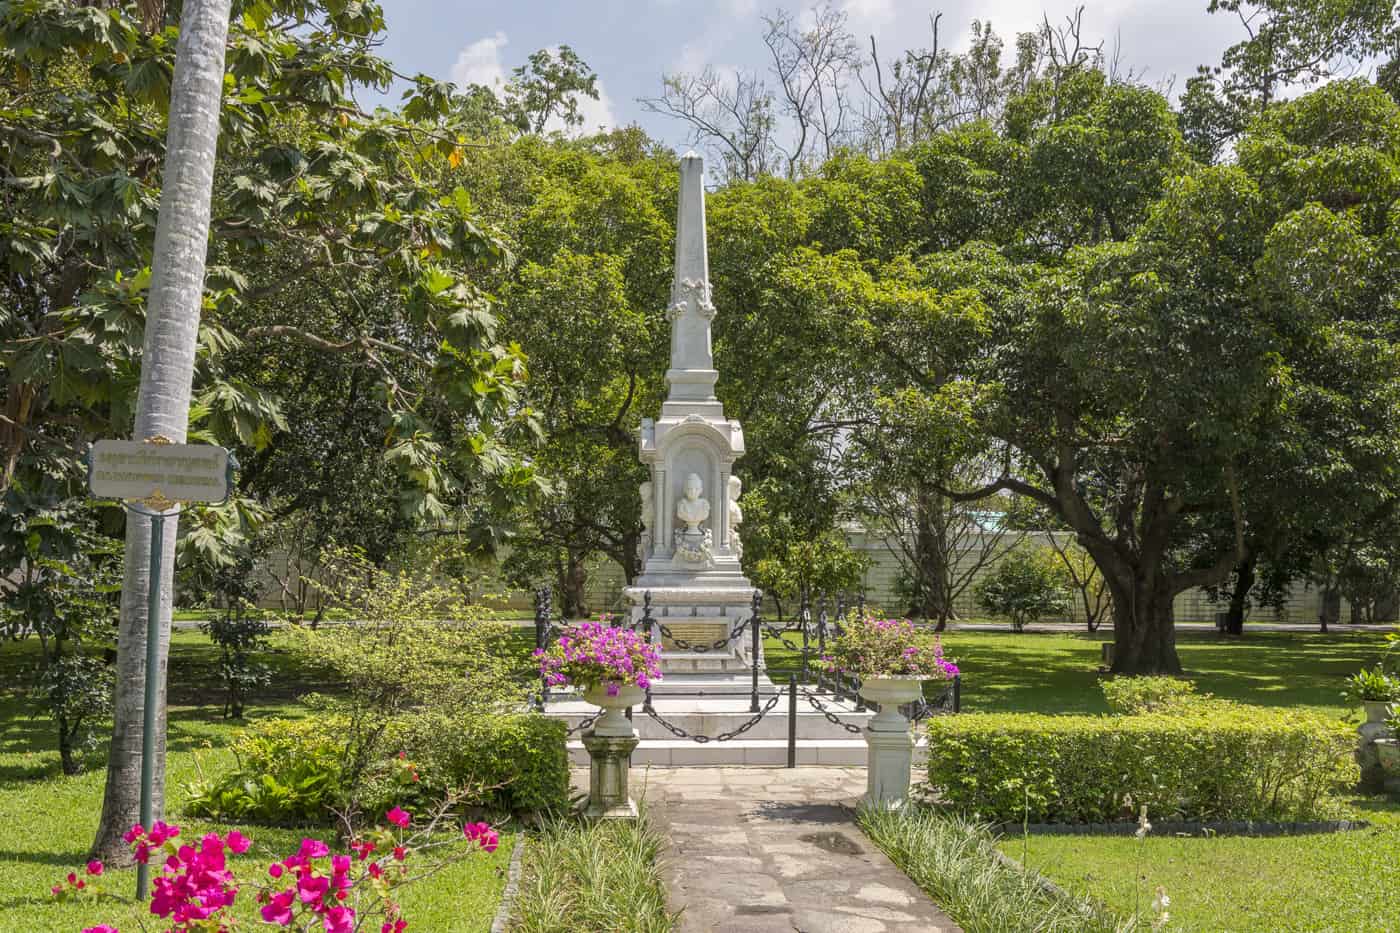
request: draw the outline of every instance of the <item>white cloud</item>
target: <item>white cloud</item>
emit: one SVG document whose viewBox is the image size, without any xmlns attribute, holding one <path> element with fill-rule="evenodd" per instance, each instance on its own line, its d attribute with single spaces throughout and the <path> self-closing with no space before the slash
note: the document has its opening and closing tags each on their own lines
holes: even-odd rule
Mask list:
<svg viewBox="0 0 1400 933">
<path fill-rule="evenodd" d="M 479 84 L 494 88 L 505 83 L 506 72 L 500 57 L 501 49 L 509 43 L 506 34 L 501 30 L 492 36 L 480 39 L 464 47 L 460 52 L 451 69 L 450 78 L 460 89 L 472 84 Z"/>
<path fill-rule="evenodd" d="M 885 22 L 891 19 L 894 13 L 894 5 L 893 0 L 843 0 L 841 8 L 847 15 L 851 24 L 860 27 L 867 27 Z"/>
<path fill-rule="evenodd" d="M 610 130 L 618 125 L 612 101 L 604 87 L 603 83 L 600 79 L 595 86 L 599 96 L 597 100 L 581 95 L 576 97 L 580 114 L 583 118 L 583 123 L 575 130 L 570 131 L 581 134 L 590 134 L 596 132 L 601 128 Z M 548 130 L 563 129 L 562 124 L 556 119 L 550 121 L 546 128 Z"/>
</svg>

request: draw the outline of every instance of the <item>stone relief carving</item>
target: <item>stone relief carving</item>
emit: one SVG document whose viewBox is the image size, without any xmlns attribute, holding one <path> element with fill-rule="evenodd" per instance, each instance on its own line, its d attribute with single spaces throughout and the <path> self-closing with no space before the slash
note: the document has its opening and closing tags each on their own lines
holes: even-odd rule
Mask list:
<svg viewBox="0 0 1400 933">
<path fill-rule="evenodd" d="M 688 310 L 692 308 L 705 320 L 712 320 L 716 312 L 712 299 L 712 290 L 709 282 L 703 279 L 686 279 L 681 280 L 680 286 L 676 290 L 677 294 L 668 309 L 668 319 L 674 323 Z"/>
<path fill-rule="evenodd" d="M 742 492 L 742 484 L 739 477 L 730 475 L 728 482 L 727 496 L 728 500 L 728 545 L 736 556 L 742 557 L 742 545 L 739 533 L 739 528 L 743 521 L 743 514 L 739 502 Z"/>
<path fill-rule="evenodd" d="M 652 483 L 648 481 L 642 483 L 639 488 L 641 503 L 641 519 L 643 528 L 638 545 L 640 561 L 644 564 L 651 551 L 654 538 L 655 508 Z"/>
</svg>

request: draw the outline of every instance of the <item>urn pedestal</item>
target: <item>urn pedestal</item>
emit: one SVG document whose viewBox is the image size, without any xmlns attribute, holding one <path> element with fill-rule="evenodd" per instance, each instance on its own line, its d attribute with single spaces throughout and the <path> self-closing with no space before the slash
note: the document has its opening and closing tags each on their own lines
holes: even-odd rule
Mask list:
<svg viewBox="0 0 1400 933">
<path fill-rule="evenodd" d="M 881 710 L 871 721 L 864 734 L 867 744 L 867 791 L 862 801 L 866 806 L 890 809 L 901 807 L 908 797 L 914 740 L 911 734 L 909 721 L 899 710 L 899 706 L 917 701 L 922 695 L 923 678 L 904 676 L 871 676 L 861 679 L 860 693 L 866 699 L 879 704 Z"/>
<path fill-rule="evenodd" d="M 1375 748 L 1383 778 L 1382 788 L 1391 795 L 1400 796 L 1400 737 L 1388 737 L 1375 740 Z"/>
<path fill-rule="evenodd" d="M 1361 771 L 1360 785 L 1363 790 L 1377 792 L 1383 789 L 1387 777 L 1382 766 L 1376 740 L 1387 738 L 1391 735 L 1386 723 L 1394 707 L 1389 701 L 1364 701 L 1365 720 L 1357 730 L 1359 737 L 1356 758 Z"/>
<path fill-rule="evenodd" d="M 645 691 L 633 685 L 616 685 L 617 693 L 609 694 L 607 684 L 585 688 L 584 698 L 603 710 L 581 739 L 590 757 L 590 784 L 588 801 L 583 813 L 587 819 L 636 819 L 638 815 L 636 804 L 630 797 L 629 782 L 630 757 L 639 742 L 633 723 L 626 718 L 625 711 L 645 700 Z"/>
</svg>

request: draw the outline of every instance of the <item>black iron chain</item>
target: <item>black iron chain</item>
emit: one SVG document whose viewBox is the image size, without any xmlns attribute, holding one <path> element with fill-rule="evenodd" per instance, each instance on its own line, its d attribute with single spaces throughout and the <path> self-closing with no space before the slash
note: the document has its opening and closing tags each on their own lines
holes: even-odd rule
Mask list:
<svg viewBox="0 0 1400 933">
<path fill-rule="evenodd" d="M 747 732 L 778 704 L 783 694 L 776 693 L 771 695 L 762 709 L 748 720 L 734 729 L 712 736 L 701 734 L 693 734 L 663 718 L 653 710 L 647 710 L 648 715 L 674 736 L 701 744 L 731 740 Z"/>
<path fill-rule="evenodd" d="M 949 686 L 933 700 L 920 699 L 911 704 L 908 718 L 912 721 L 920 721 L 934 715 L 947 715 L 953 713 L 953 687 Z"/>
<path fill-rule="evenodd" d="M 574 726 L 566 730 L 566 735 L 572 735 L 592 725 L 602 715 L 602 711 L 584 719 Z"/>
<path fill-rule="evenodd" d="M 805 650 L 800 646 L 790 641 L 785 637 L 785 633 L 790 632 L 800 632 L 802 628 L 792 629 L 777 629 L 770 626 L 763 626 L 764 630 L 767 635 L 778 640 L 787 649 L 801 654 Z"/>
<path fill-rule="evenodd" d="M 846 722 L 828 710 L 826 705 L 821 702 L 814 693 L 804 689 L 799 692 L 807 699 L 811 706 L 819 712 L 830 722 L 841 727 L 850 733 L 859 734 L 864 731 L 864 727 Z"/>
</svg>

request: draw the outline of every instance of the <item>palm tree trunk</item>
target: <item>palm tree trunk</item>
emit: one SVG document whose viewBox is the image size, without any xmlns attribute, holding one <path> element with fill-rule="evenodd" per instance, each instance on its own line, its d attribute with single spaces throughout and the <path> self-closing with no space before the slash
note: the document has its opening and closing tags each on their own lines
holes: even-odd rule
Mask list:
<svg viewBox="0 0 1400 933">
<path fill-rule="evenodd" d="M 210 223 L 211 201 L 231 0 L 189 0 L 183 5 L 171 95 L 162 194 L 155 239 L 134 436 L 139 441 L 158 434 L 180 443 L 186 439 Z M 131 861 L 120 835 L 138 819 L 139 805 L 151 528 L 149 520 L 130 513 L 126 525 L 125 572 L 118 646 L 114 723 L 102 817 L 93 848 L 94 856 L 119 864 Z M 163 810 L 165 742 L 165 688 L 177 522 L 167 519 L 160 585 L 163 595 L 157 629 L 161 640 L 159 669 L 151 673 L 159 682 L 154 795 L 156 815 Z"/>
</svg>

